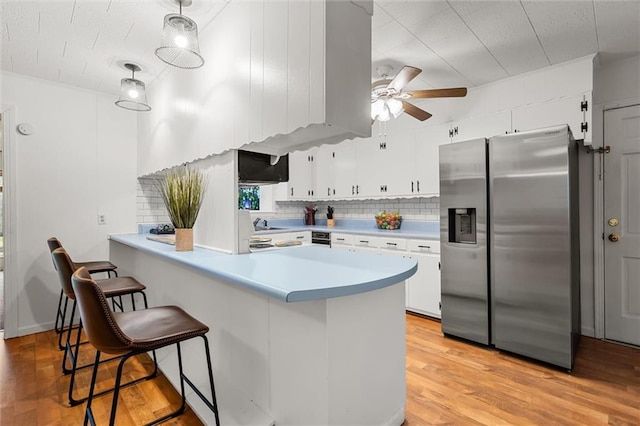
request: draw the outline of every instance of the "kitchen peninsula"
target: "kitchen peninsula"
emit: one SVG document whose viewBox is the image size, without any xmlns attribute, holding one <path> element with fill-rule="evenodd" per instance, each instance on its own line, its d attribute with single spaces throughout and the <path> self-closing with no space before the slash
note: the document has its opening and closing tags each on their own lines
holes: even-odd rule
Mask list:
<svg viewBox="0 0 640 426">
<path fill-rule="evenodd" d="M 176 304 L 210 326 L 216 387 L 222 423 L 226 425 L 290 425 L 311 424 L 334 425 L 399 425 L 403 423 L 406 397 L 405 382 L 405 280 L 416 272 L 417 264 L 414 260 L 332 250 L 324 247 L 306 246 L 239 255 L 229 255 L 198 247 L 192 252 L 176 252 L 172 246 L 146 240 L 145 235 L 128 234 L 110 236 L 110 259 L 118 265 L 122 274 L 131 274 L 147 285 L 151 306 Z M 206 376 L 197 372 L 204 367 L 201 350 L 189 344 L 184 344 L 186 373 L 203 379 L 197 385 L 205 389 Z M 178 384 L 175 351 L 167 350 L 157 354 L 160 366 L 174 386 Z M 205 423 L 212 421 L 212 415 L 199 400 L 188 396 L 188 402 Z"/>
</svg>

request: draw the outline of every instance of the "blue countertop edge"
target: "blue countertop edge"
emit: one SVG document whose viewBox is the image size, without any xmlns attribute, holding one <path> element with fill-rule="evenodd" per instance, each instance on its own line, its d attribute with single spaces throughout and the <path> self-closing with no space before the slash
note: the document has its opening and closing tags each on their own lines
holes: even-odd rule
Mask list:
<svg viewBox="0 0 640 426">
<path fill-rule="evenodd" d="M 174 246 L 148 240 L 148 234 L 117 234 L 108 236 L 110 240 L 194 269 L 209 276 L 223 280 L 285 302 L 311 301 L 353 295 L 384 288 L 401 282 L 414 275 L 417 270 L 417 260 L 395 257 L 379 256 L 374 254 L 346 252 L 313 245 L 238 255 L 231 255 L 200 247 L 188 252 L 176 252 Z M 327 277 L 320 281 L 319 277 Z"/>
</svg>

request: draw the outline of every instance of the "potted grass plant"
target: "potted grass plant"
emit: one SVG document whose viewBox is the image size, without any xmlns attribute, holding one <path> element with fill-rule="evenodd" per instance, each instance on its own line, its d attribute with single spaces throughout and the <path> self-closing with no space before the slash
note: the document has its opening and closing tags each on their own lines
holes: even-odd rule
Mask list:
<svg viewBox="0 0 640 426">
<path fill-rule="evenodd" d="M 189 251 L 193 250 L 193 229 L 200 209 L 202 204 L 206 187 L 204 175 L 201 171 L 187 167 L 182 167 L 178 169 L 170 172 L 161 181 L 159 190 L 176 233 L 176 251 Z"/>
</svg>

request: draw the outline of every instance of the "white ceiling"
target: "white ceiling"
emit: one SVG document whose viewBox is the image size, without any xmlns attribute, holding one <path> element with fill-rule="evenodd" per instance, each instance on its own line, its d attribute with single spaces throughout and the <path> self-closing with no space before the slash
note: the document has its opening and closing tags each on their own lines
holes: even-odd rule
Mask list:
<svg viewBox="0 0 640 426">
<path fill-rule="evenodd" d="M 379 64 L 393 65 L 393 75 L 406 63 L 420 68 L 424 71 L 407 88 L 475 86 L 598 52 L 602 64 L 640 54 L 640 0 L 617 1 L 605 0 L 529 0 L 475 1 L 405 0 L 385 1 L 375 0 L 372 24 L 372 79 L 378 79 L 375 70 Z M 177 12 L 177 6 L 170 0 L 52 0 L 46 1 L 0 0 L 1 69 L 100 91 L 118 94 L 120 78 L 130 75 L 122 66 L 126 62 L 138 63 L 143 70 L 135 76 L 148 83 L 165 70 L 166 65 L 154 56 L 165 14 Z M 228 1 L 194 0 L 193 6 L 184 9 L 184 13 L 195 20 L 202 31 L 227 5 Z"/>
</svg>

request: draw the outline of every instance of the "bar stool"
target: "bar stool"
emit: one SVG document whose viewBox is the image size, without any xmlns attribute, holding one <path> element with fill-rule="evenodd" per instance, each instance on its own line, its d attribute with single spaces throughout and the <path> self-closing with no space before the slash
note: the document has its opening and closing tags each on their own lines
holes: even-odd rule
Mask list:
<svg viewBox="0 0 640 426">
<path fill-rule="evenodd" d="M 220 426 L 208 340 L 205 334 L 209 331 L 209 327 L 195 319 L 177 306 L 165 306 L 130 312 L 112 312 L 109 308 L 105 295 L 97 283 L 91 277 L 85 268 L 80 268 L 72 275 L 72 284 L 79 307 L 81 317 L 89 341 L 97 350 L 83 425 L 89 422 L 95 426 L 95 421 L 91 407 L 100 360 L 102 352 L 113 355 L 122 355 L 117 371 L 109 425 L 115 425 L 115 419 L 123 365 L 132 356 L 176 344 L 177 350 L 182 402 L 177 410 L 150 423 L 156 424 L 177 416 L 184 412 L 186 402 L 185 383 L 189 385 L 194 391 L 213 412 L 216 420 L 216 426 Z M 183 372 L 180 342 L 197 337 L 203 338 L 212 397 L 211 402 L 204 395 Z"/>
<path fill-rule="evenodd" d="M 86 267 L 90 274 L 106 272 L 109 278 L 111 278 L 111 274 L 118 275 L 116 270 L 117 266 L 108 261 L 90 261 L 86 262 L 75 262 L 76 268 L 82 267 Z M 61 334 L 63 330 L 58 324 L 61 319 L 64 323 L 64 315 L 62 309 L 62 304 L 64 293 L 61 289 L 60 293 L 54 329 L 57 334 Z M 56 237 L 52 237 L 46 240 L 51 253 L 58 248 L 62 248 L 61 242 Z M 65 298 L 64 307 L 64 313 L 66 313 L 68 301 L 68 298 Z M 65 349 L 59 345 L 59 350 Z"/>
<path fill-rule="evenodd" d="M 63 374 L 71 374 L 68 394 L 70 406 L 77 405 L 87 400 L 88 396 L 83 398 L 75 398 L 73 394 L 76 374 L 78 370 L 91 367 L 93 363 L 78 365 L 78 358 L 80 345 L 88 342 L 81 342 L 82 327 L 82 319 L 77 327 L 77 334 L 75 343 L 71 345 L 71 338 L 72 324 L 77 304 L 71 281 L 72 274 L 77 269 L 64 248 L 58 248 L 52 251 L 52 259 L 59 278 L 62 290 L 67 298 L 73 301 L 70 320 L 65 332 L 59 335 L 58 346 L 62 345 L 61 341 L 63 334 L 66 334 L 66 341 L 63 347 L 64 351 L 62 363 Z M 133 308 L 135 311 L 135 304 L 134 293 L 141 293 L 143 297 L 145 308 L 148 308 L 147 300 L 145 292 L 145 286 L 132 277 L 116 277 L 112 278 L 95 280 L 107 298 L 120 297 L 127 294 L 131 295 Z M 154 371 L 149 375 L 126 384 L 131 384 L 154 377 L 157 373 L 157 366 L 154 352 Z M 61 328 L 65 329 L 65 316 L 63 315 Z M 68 357 L 71 362 L 71 368 L 66 367 Z M 102 362 L 110 361 L 112 359 L 106 359 Z M 102 393 L 113 390 L 111 389 Z"/>
</svg>

